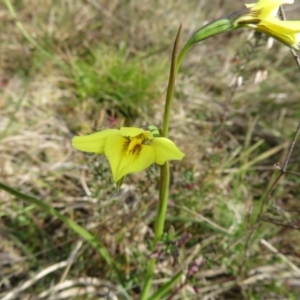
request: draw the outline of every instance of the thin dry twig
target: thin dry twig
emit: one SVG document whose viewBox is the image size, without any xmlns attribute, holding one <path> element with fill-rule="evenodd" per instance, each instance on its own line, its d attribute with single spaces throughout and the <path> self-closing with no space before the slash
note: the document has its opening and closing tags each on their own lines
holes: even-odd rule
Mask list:
<svg viewBox="0 0 300 300">
<path fill-rule="evenodd" d="M 270 244 L 270 243 L 263 239 L 262 238 L 260 242 L 265 246 L 271 251 L 281 258 L 283 262 L 284 261 L 297 275 L 298 276 L 300 276 L 300 269 L 293 263 L 284 255 L 278 251 L 275 247 Z"/>
<path fill-rule="evenodd" d="M 75 261 L 77 257 L 79 251 L 83 244 L 83 241 L 81 240 L 77 242 L 72 252 L 71 252 L 67 261 L 68 261 L 68 265 L 67 265 L 61 278 L 59 282 L 61 283 L 61 282 L 65 281 L 67 275 L 72 265 Z"/>
<path fill-rule="evenodd" d="M 282 166 L 279 166 L 280 174 L 270 188 L 262 203 L 259 214 L 259 219 L 261 218 L 264 208 L 272 192 L 277 184 L 284 175 L 288 173 L 287 170 L 290 159 L 294 150 L 295 144 L 300 132 L 300 120 L 298 124 L 298 125 L 289 149 L 288 153 L 284 162 Z M 294 49 L 290 49 L 291 53 L 293 56 L 296 62 L 299 69 L 300 71 L 300 58 L 298 54 Z M 280 16 L 282 20 L 286 20 L 284 11 L 282 6 L 280 6 L 280 11 L 279 9 Z"/>
<path fill-rule="evenodd" d="M 297 64 L 299 68 L 300 71 L 300 58 L 298 54 L 295 50 L 291 48 L 290 50 L 293 56 L 294 57 Z M 279 13 L 282 20 L 286 20 L 285 14 L 282 6 L 280 6 L 280 8 Z"/>
<path fill-rule="evenodd" d="M 85 295 L 90 294 L 98 294 L 96 295 L 104 294 L 108 297 L 110 297 L 106 299 L 118 299 L 115 293 L 118 292 L 109 281 L 101 280 L 97 278 L 89 277 L 82 277 L 75 279 L 71 280 L 67 280 L 59 283 L 55 285 L 49 289 L 44 291 L 38 295 L 37 299 L 42 299 L 47 297 L 47 299 L 56 299 L 60 298 L 64 295 L 69 291 L 70 292 L 69 296 L 78 296 L 78 294 L 74 294 L 74 288 L 78 287 L 77 288 L 76 292 L 79 292 L 82 296 L 83 292 Z"/>
<path fill-rule="evenodd" d="M 61 268 L 63 268 L 67 266 L 69 262 L 67 261 L 63 261 L 58 263 L 57 263 L 47 268 L 36 274 L 33 278 L 26 281 L 24 283 L 12 290 L 3 297 L 2 300 L 8 300 L 17 298 L 20 294 L 22 292 L 31 286 L 35 283 L 42 278 L 55 271 Z"/>
<path fill-rule="evenodd" d="M 247 250 L 251 241 L 251 238 L 254 232 L 260 225 L 260 221 L 262 221 L 262 216 L 264 211 L 264 207 L 265 207 L 274 189 L 277 185 L 278 183 L 285 174 L 289 173 L 287 170 L 290 159 L 294 150 L 297 139 L 300 132 L 300 121 L 295 132 L 295 133 L 292 141 L 290 145 L 288 153 L 284 162 L 282 166 L 279 165 L 278 168 L 280 170 L 280 174 L 279 175 L 272 184 L 268 191 L 267 192 L 262 202 L 262 204 L 260 208 L 258 216 L 257 221 L 250 229 L 249 236 L 248 236 L 245 248 Z M 290 49 L 293 56 L 300 70 L 300 58 L 296 51 L 294 49 Z M 285 15 L 282 6 L 280 6 L 280 11 L 279 9 L 280 16 L 284 21 L 285 19 Z M 246 259 L 246 255 L 247 251 L 245 251 L 244 259 L 243 261 L 247 260 Z M 243 265 L 242 263 L 241 268 L 243 268 L 244 264 Z"/>
<path fill-rule="evenodd" d="M 282 172 L 286 173 L 286 172 L 290 158 L 294 149 L 296 141 L 298 137 L 300 130 L 300 120 L 298 125 L 293 139 L 287 156 L 282 168 Z M 290 51 L 293 56 L 300 71 L 300 58 L 298 54 L 295 50 L 291 48 Z M 282 20 L 286 20 L 285 14 L 282 6 L 280 6 L 280 10 L 279 10 Z"/>
</svg>

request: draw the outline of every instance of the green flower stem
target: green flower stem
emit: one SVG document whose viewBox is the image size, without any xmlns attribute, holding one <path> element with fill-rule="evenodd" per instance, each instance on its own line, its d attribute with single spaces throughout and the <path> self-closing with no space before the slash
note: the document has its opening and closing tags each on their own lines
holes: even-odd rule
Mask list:
<svg viewBox="0 0 300 300">
<path fill-rule="evenodd" d="M 155 230 L 154 247 L 160 240 L 163 234 L 164 230 L 165 219 L 166 215 L 167 207 L 169 192 L 170 177 L 170 173 L 169 162 L 166 162 L 165 164 L 161 166 L 160 184 L 159 199 L 159 203 L 157 219 L 155 226 Z"/>
<path fill-rule="evenodd" d="M 232 30 L 234 28 L 231 17 L 220 19 L 208 24 L 197 31 L 188 41 L 184 46 L 177 57 L 181 32 L 181 25 L 174 43 L 170 72 L 169 80 L 166 98 L 162 134 L 163 137 L 168 137 L 171 107 L 175 88 L 175 81 L 177 72 L 186 54 L 193 44 L 223 32 Z M 160 240 L 163 234 L 167 208 L 169 191 L 170 177 L 169 163 L 165 163 L 161 168 L 159 201 L 158 212 L 155 227 L 155 236 L 152 245 L 152 251 L 155 251 L 155 246 Z M 151 288 L 156 259 L 154 258 L 149 261 L 144 286 L 141 297 L 141 300 L 145 300 L 149 298 L 149 293 Z"/>
<path fill-rule="evenodd" d="M 155 249 L 155 245 L 159 242 L 161 238 L 163 233 L 167 207 L 169 190 L 170 176 L 169 163 L 167 162 L 161 166 L 160 186 L 159 201 L 158 214 L 156 219 L 155 230 L 155 235 L 152 244 L 152 251 L 156 250 Z M 151 287 L 156 260 L 157 259 L 153 258 L 149 261 L 148 265 L 144 288 L 142 293 L 141 300 L 145 300 L 149 298 L 149 294 Z"/>
<path fill-rule="evenodd" d="M 177 57 L 179 48 L 179 44 L 181 36 L 181 29 L 182 29 L 181 25 L 180 25 L 174 44 L 172 55 L 170 72 L 168 86 L 167 90 L 165 106 L 164 111 L 163 123 L 162 136 L 167 138 L 169 129 L 170 117 L 171 107 L 174 93 L 176 76 L 177 72 Z"/>
<path fill-rule="evenodd" d="M 160 240 L 163 234 L 167 208 L 169 191 L 170 177 L 169 163 L 167 162 L 161 166 L 159 199 L 158 212 L 156 220 L 155 229 L 155 235 L 152 244 L 151 250 L 154 251 L 156 245 Z M 176 37 L 173 49 L 170 72 L 167 92 L 165 105 L 163 125 L 162 136 L 164 137 L 168 137 L 169 126 L 171 106 L 174 93 L 176 74 L 176 68 L 177 56 L 179 45 L 181 33 L 181 26 L 180 26 Z M 147 272 L 145 280 L 144 286 L 141 297 L 141 300 L 145 300 L 149 298 L 149 293 L 151 288 L 153 277 L 156 260 L 155 258 L 151 258 L 149 262 L 147 268 Z"/>
<path fill-rule="evenodd" d="M 177 73 L 186 54 L 192 46 L 194 44 L 190 42 L 192 40 L 189 40 L 184 46 L 180 52 L 178 57 L 177 62 L 176 73 Z"/>
<path fill-rule="evenodd" d="M 192 46 L 193 45 L 198 42 L 202 41 L 210 37 L 229 31 L 236 29 L 236 27 L 233 22 L 233 20 L 235 20 L 237 13 L 233 14 L 228 17 L 219 19 L 212 22 L 208 24 L 196 31 L 184 46 L 178 56 L 176 72 L 177 72 L 181 65 L 182 61 L 186 54 Z"/>
<path fill-rule="evenodd" d="M 165 295 L 171 289 L 173 285 L 179 281 L 182 277 L 183 272 L 181 271 L 179 271 L 176 275 L 171 278 L 170 281 L 169 281 L 159 288 L 148 300 L 158 300 L 162 299 Z"/>
</svg>

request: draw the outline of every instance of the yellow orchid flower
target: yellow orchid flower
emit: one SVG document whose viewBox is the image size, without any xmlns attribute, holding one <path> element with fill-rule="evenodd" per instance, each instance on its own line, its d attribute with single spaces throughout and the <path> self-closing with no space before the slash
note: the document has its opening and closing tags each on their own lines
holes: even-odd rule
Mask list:
<svg viewBox="0 0 300 300">
<path fill-rule="evenodd" d="M 196 31 L 186 43 L 180 52 L 177 59 L 177 70 L 178 70 L 186 54 L 193 45 L 210 37 L 244 27 L 250 28 L 269 35 L 288 46 L 296 50 L 300 51 L 300 21 L 288 21 L 279 19 L 278 14 L 279 9 L 282 4 L 293 4 L 295 0 L 260 0 L 256 3 L 252 4 L 246 4 L 246 8 L 244 8 L 231 14 L 227 17 L 221 18 L 209 23 Z"/>
<path fill-rule="evenodd" d="M 181 160 L 184 155 L 171 140 L 163 137 L 157 137 L 153 135 L 151 131 L 132 127 L 121 127 L 120 130 L 116 129 L 109 129 L 85 136 L 75 136 L 72 140 L 72 146 L 77 149 L 82 151 L 103 154 L 108 158 L 111 168 L 113 174 L 113 178 L 115 182 L 119 181 L 126 175 L 130 173 L 142 171 L 148 167 L 154 162 L 160 165 L 164 164 L 167 160 Z"/>
<path fill-rule="evenodd" d="M 235 19 L 232 26 L 238 28 L 242 27 L 246 27 L 251 28 L 257 31 L 265 33 L 269 35 L 290 47 L 296 50 L 300 51 L 300 21 L 292 21 L 280 20 L 278 17 L 278 12 L 281 4 L 293 4 L 295 0 L 260 0 L 254 4 L 246 4 L 247 8 L 245 12 L 240 12 L 240 15 Z"/>
</svg>

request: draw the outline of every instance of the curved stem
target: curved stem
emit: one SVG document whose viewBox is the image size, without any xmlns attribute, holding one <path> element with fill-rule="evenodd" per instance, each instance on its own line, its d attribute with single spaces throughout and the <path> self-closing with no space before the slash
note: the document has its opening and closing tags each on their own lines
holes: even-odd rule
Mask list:
<svg viewBox="0 0 300 300">
<path fill-rule="evenodd" d="M 164 112 L 163 123 L 162 136 L 164 137 L 168 137 L 168 133 L 170 120 L 170 116 L 171 106 L 173 98 L 175 87 L 175 83 L 177 71 L 177 56 L 179 48 L 179 43 L 181 36 L 181 32 L 182 26 L 180 25 L 174 44 L 172 55 L 171 65 L 169 79 L 166 97 L 165 107 Z"/>
<path fill-rule="evenodd" d="M 237 28 L 234 24 L 233 21 L 236 17 L 238 12 L 240 15 L 240 11 L 225 18 L 221 18 L 209 23 L 198 30 L 194 33 L 184 46 L 180 52 L 178 56 L 177 63 L 176 72 L 178 71 L 181 65 L 183 59 L 190 48 L 196 43 L 204 40 L 210 37 L 229 31 L 233 30 Z"/>
<path fill-rule="evenodd" d="M 167 162 L 161 166 L 159 200 L 158 211 L 155 226 L 155 235 L 153 240 L 152 245 L 151 251 L 154 251 L 156 245 L 160 240 L 163 234 L 167 208 L 169 191 L 170 177 L 169 163 Z M 171 106 L 173 98 L 175 85 L 176 73 L 176 68 L 177 56 L 179 44 L 181 33 L 181 26 L 180 26 L 176 37 L 173 49 L 170 73 L 167 92 L 165 105 L 163 125 L 162 136 L 167 138 L 168 136 Z M 149 293 L 151 288 L 153 277 L 156 260 L 155 258 L 151 258 L 149 262 L 147 268 L 147 272 L 143 289 L 142 294 L 140 299 L 145 300 L 149 298 Z"/>
<path fill-rule="evenodd" d="M 177 73 L 179 69 L 183 60 L 183 59 L 188 51 L 191 47 L 194 44 L 189 43 L 189 40 L 184 46 L 180 52 L 178 56 L 176 70 Z"/>
</svg>

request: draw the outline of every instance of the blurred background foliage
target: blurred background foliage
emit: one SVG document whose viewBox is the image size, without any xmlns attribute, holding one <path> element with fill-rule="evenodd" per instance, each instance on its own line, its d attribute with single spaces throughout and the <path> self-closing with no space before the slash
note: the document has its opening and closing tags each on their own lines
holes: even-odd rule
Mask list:
<svg viewBox="0 0 300 300">
<path fill-rule="evenodd" d="M 88 0 L 84 1 L 14 0 L 12 4 L 18 17 L 11 16 L 4 2 L 0 4 L 1 25 L 0 88 L 0 180 L 22 192 L 42 200 L 87 229 L 98 238 L 117 264 L 128 294 L 133 299 L 138 299 L 149 255 L 159 255 L 154 284 L 155 289 L 175 274 L 179 269 L 188 270 L 197 262 L 197 272 L 186 280 L 182 287 L 176 286 L 165 299 L 188 299 L 300 299 L 299 243 L 299 175 L 289 174 L 277 185 L 269 199 L 260 223 L 252 230 L 252 223 L 258 207 L 278 173 L 273 164 L 283 162 L 300 118 L 298 68 L 288 48 L 261 34 L 241 30 L 214 37 L 194 46 L 188 54 L 178 75 L 171 121 L 170 136 L 185 153 L 183 162 L 171 162 L 172 179 L 165 237 L 156 254 L 150 253 L 149 248 L 156 210 L 159 171 L 156 165 L 141 173 L 128 176 L 120 192 L 116 192 L 106 158 L 82 153 L 72 149 L 70 142 L 73 135 L 87 134 L 101 129 L 127 125 L 142 126 L 146 124 L 161 125 L 172 44 L 179 25 L 183 25 L 183 42 L 195 30 L 213 19 L 229 14 L 243 6 L 245 1 L 201 0 L 179 1 L 163 0 L 150 1 Z M 18 299 L 127 299 L 120 287 L 120 280 L 96 250 L 82 240 L 60 220 L 44 211 L 0 190 L 0 297 L 7 300 L 10 292 Z M 299 145 L 298 141 L 289 164 L 289 171 L 299 172 Z M 288 19 L 296 19 L 300 8 L 298 3 L 284 8 Z M 30 43 L 18 27 L 19 21 L 39 46 Z"/>
</svg>

